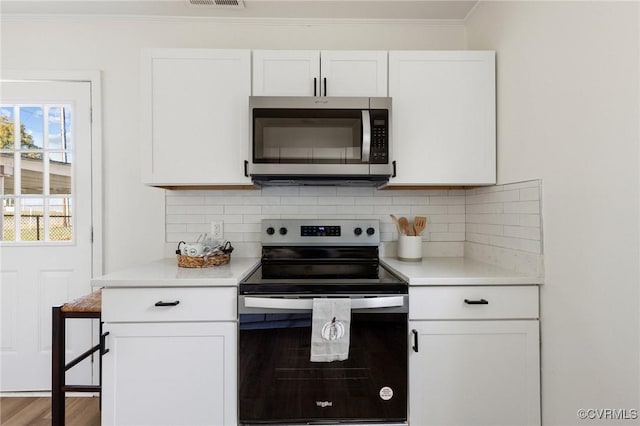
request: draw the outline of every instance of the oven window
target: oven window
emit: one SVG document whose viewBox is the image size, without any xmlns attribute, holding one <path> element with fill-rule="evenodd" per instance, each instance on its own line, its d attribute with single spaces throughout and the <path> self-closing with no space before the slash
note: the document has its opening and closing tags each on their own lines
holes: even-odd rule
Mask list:
<svg viewBox="0 0 640 426">
<path fill-rule="evenodd" d="M 310 362 L 311 314 L 240 314 L 239 373 L 239 411 L 241 423 L 331 421 L 405 421 L 407 401 L 407 314 L 397 313 L 382 314 L 358 313 L 354 311 L 352 315 L 350 348 L 348 360 L 325 363 Z"/>
<path fill-rule="evenodd" d="M 305 109 L 253 109 L 253 155 L 255 163 L 279 163 L 340 164 L 361 163 L 362 127 L 362 114 L 360 110 L 327 110 Z"/>
</svg>

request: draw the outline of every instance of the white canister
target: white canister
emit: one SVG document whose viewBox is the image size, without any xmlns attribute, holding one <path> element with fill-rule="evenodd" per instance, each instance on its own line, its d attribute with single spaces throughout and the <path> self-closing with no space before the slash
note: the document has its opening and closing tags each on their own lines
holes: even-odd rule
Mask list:
<svg viewBox="0 0 640 426">
<path fill-rule="evenodd" d="M 400 235 L 398 241 L 397 249 L 398 259 L 402 261 L 418 262 L 422 260 L 422 236 L 414 236 Z"/>
</svg>

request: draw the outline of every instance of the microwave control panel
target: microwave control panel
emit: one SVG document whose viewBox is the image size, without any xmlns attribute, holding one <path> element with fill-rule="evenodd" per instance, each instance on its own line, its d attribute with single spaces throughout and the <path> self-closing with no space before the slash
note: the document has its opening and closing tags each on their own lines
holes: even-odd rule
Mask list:
<svg viewBox="0 0 640 426">
<path fill-rule="evenodd" d="M 370 163 L 375 164 L 388 164 L 389 160 L 388 145 L 388 110 L 370 110 L 371 126 L 371 140 Z"/>
</svg>

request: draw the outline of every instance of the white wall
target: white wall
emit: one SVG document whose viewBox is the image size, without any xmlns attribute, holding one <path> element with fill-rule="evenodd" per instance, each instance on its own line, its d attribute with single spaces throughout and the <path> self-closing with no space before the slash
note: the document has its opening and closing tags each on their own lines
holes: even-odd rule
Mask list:
<svg viewBox="0 0 640 426">
<path fill-rule="evenodd" d="M 467 20 L 468 47 L 472 49 L 493 49 L 497 50 L 498 154 L 498 180 L 503 183 L 541 177 L 543 184 L 542 198 L 546 279 L 541 291 L 543 425 L 608 424 L 603 419 L 579 420 L 576 413 L 579 408 L 639 409 L 639 401 L 639 217 L 639 28 L 640 15 L 638 2 L 502 2 L 482 1 Z M 637 420 L 620 420 L 614 424 L 638 424 Z"/>
<path fill-rule="evenodd" d="M 1 57 L 3 69 L 25 69 L 29 70 L 68 69 L 102 70 L 103 75 L 103 111 L 105 238 L 105 273 L 164 255 L 164 190 L 144 187 L 141 183 L 138 133 L 139 99 L 139 51 L 144 47 L 330 49 L 462 49 L 465 43 L 464 27 L 460 24 L 436 23 L 367 23 L 348 21 L 333 24 L 319 21 L 306 21 L 293 24 L 289 21 L 254 21 L 242 23 L 234 20 L 70 17 L 31 17 L 3 16 L 1 23 Z"/>
</svg>

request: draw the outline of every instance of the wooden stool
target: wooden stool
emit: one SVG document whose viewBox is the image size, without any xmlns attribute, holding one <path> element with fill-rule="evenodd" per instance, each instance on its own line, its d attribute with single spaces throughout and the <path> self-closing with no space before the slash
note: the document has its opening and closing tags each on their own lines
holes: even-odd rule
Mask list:
<svg viewBox="0 0 640 426">
<path fill-rule="evenodd" d="M 102 374 L 102 368 L 101 359 L 99 359 L 99 385 L 65 385 L 65 372 L 99 350 L 101 356 L 104 339 L 102 332 L 102 325 L 100 321 L 100 343 L 89 349 L 68 363 L 65 362 L 65 324 L 67 318 L 82 318 L 101 319 L 101 290 L 97 290 L 89 294 L 62 305 L 52 307 L 52 421 L 52 426 L 63 426 L 65 422 L 65 392 L 71 391 L 78 392 L 101 392 Z"/>
</svg>

